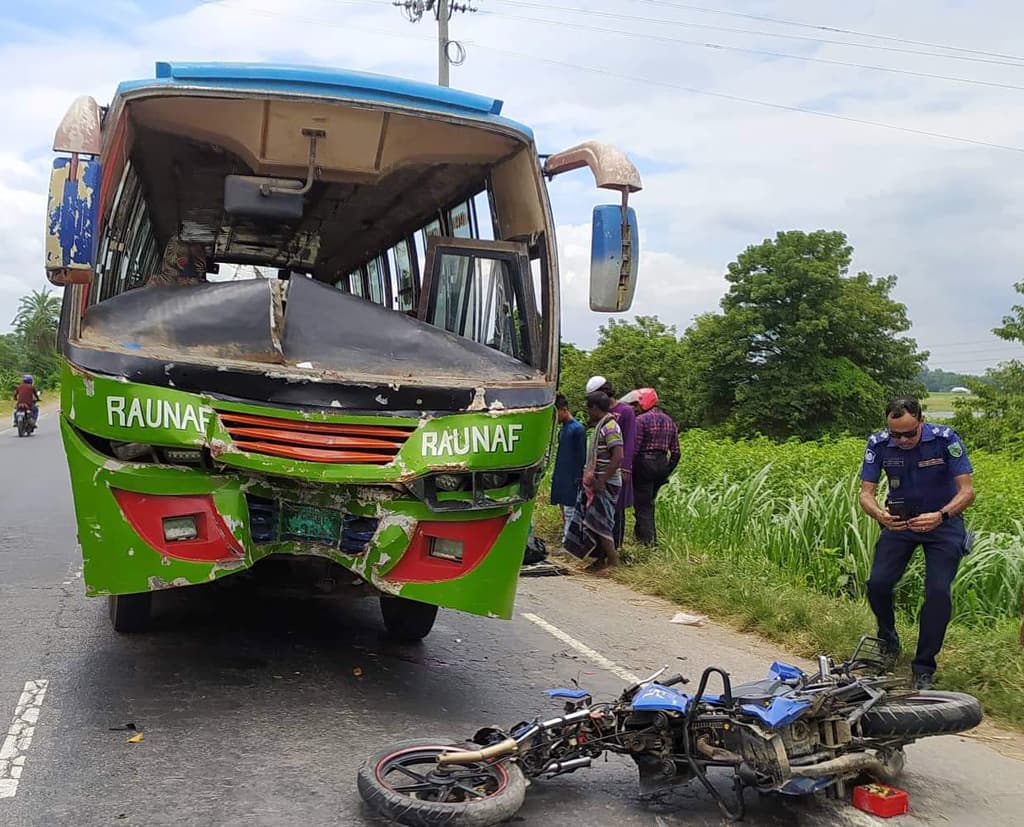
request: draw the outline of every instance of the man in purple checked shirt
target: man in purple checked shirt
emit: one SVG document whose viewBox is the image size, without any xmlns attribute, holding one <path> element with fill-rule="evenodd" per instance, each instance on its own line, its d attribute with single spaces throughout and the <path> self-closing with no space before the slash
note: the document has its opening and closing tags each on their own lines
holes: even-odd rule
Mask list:
<svg viewBox="0 0 1024 827">
<path fill-rule="evenodd" d="M 658 395 L 653 388 L 643 388 L 626 395 L 637 410 L 634 467 L 635 535 L 640 544 L 651 545 L 656 543 L 655 504 L 660 489 L 667 481 L 679 462 L 681 454 L 677 427 L 674 421 L 658 407 Z"/>
<path fill-rule="evenodd" d="M 625 513 L 627 508 L 632 508 L 634 503 L 632 471 L 635 451 L 635 422 L 636 416 L 632 406 L 617 399 L 613 386 L 605 377 L 597 375 L 590 378 L 586 384 L 586 393 L 602 392 L 608 395 L 612 400 L 610 411 L 615 417 L 623 436 L 623 457 L 620 469 L 622 477 L 622 486 L 617 503 L 614 536 L 616 551 L 622 547 L 625 530 Z"/>
</svg>

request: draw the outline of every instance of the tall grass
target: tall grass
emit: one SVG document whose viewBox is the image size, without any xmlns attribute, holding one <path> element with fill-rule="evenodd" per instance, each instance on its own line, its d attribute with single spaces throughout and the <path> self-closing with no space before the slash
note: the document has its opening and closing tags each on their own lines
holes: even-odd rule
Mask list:
<svg viewBox="0 0 1024 827">
<path fill-rule="evenodd" d="M 701 485 L 688 482 L 686 469 L 664 488 L 658 502 L 659 539 L 666 547 L 685 547 L 729 564 L 743 561 L 774 568 L 788 579 L 827 596 L 863 597 L 880 527 L 861 510 L 857 502 L 859 480 L 847 467 L 838 479 L 828 477 L 826 468 L 818 479 L 795 487 L 779 484 L 778 471 L 770 464 L 750 469 L 743 479 L 732 481 L 727 475 Z M 960 622 L 978 624 L 1005 617 L 1020 617 L 1024 603 L 1024 522 L 1007 518 L 1007 531 L 975 531 L 973 549 L 963 560 L 953 588 L 954 618 Z M 923 556 L 916 555 L 896 593 L 897 609 L 907 614 L 915 614 L 923 595 L 925 568 Z"/>
</svg>

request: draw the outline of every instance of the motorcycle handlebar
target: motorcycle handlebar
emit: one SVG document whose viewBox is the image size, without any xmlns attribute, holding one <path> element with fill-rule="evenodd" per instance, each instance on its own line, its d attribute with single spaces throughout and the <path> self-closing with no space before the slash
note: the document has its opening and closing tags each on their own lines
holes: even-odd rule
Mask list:
<svg viewBox="0 0 1024 827">
<path fill-rule="evenodd" d="M 677 673 L 664 680 L 659 680 L 658 683 L 663 686 L 672 686 L 676 684 L 686 684 L 690 681 L 682 675 Z"/>
</svg>

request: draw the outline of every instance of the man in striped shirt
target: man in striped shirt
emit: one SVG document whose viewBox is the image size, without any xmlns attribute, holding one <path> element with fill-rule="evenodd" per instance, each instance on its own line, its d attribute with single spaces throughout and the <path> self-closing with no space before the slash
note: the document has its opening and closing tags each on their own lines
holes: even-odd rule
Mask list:
<svg viewBox="0 0 1024 827">
<path fill-rule="evenodd" d="M 639 414 L 636 419 L 636 428 L 634 472 L 635 537 L 641 544 L 650 545 L 656 543 L 655 504 L 658 493 L 676 467 L 680 459 L 678 428 L 672 419 L 657 407 L 658 399 L 657 393 L 651 388 L 643 388 L 636 392 L 636 399 L 633 403 Z"/>
</svg>

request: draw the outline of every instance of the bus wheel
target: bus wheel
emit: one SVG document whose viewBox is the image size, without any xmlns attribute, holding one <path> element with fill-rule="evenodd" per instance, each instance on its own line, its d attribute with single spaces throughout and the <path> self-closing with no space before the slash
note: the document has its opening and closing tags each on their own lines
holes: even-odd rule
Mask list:
<svg viewBox="0 0 1024 827">
<path fill-rule="evenodd" d="M 409 642 L 416 642 L 428 635 L 434 624 L 439 607 L 403 598 L 381 594 L 380 600 L 381 612 L 386 630 L 394 638 Z"/>
<path fill-rule="evenodd" d="M 120 633 L 131 633 L 144 631 L 148 625 L 150 617 L 152 598 L 152 592 L 117 595 L 108 597 L 110 618 L 114 630 Z"/>
</svg>

